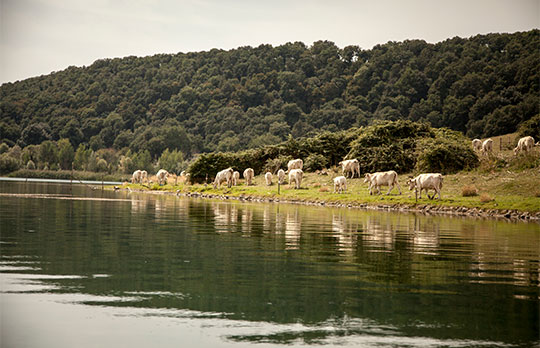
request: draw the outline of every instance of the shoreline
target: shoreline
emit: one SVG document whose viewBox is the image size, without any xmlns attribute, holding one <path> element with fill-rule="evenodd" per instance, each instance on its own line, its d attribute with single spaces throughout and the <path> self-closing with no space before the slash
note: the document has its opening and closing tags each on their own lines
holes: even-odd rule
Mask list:
<svg viewBox="0 0 540 348">
<path fill-rule="evenodd" d="M 527 222 L 540 223 L 540 212 L 527 212 L 509 209 L 485 209 L 477 207 L 471 208 L 460 206 L 450 206 L 432 205 L 424 203 L 414 204 L 403 203 L 387 204 L 355 203 L 349 203 L 335 202 L 320 200 L 308 200 L 261 196 L 253 195 L 246 195 L 242 194 L 238 196 L 232 195 L 195 192 L 176 192 L 164 190 L 140 190 L 128 188 L 123 188 L 120 190 L 126 190 L 130 192 L 173 195 L 181 197 L 192 198 L 227 200 L 234 200 L 242 202 L 269 203 L 300 204 L 299 205 L 354 209 L 380 211 L 411 213 L 419 213 L 427 216 L 432 215 L 477 218 L 486 219 L 503 220 L 517 222 Z"/>
</svg>

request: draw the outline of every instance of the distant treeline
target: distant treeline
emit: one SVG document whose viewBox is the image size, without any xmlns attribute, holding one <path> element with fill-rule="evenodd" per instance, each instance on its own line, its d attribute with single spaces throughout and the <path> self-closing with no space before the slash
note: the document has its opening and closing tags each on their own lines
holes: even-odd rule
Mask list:
<svg viewBox="0 0 540 348">
<path fill-rule="evenodd" d="M 480 35 L 465 39 L 457 37 L 435 44 L 419 40 L 386 43 L 365 51 L 357 46 L 338 47 L 330 41 L 318 41 L 309 46 L 299 42 L 276 46 L 242 47 L 227 51 L 215 49 L 206 52 L 163 54 L 143 58 L 131 57 L 99 60 L 87 67 L 71 67 L 59 72 L 14 83 L 3 84 L 0 88 L 0 141 L 12 148 L 16 143 L 20 148 L 68 138 L 75 151 L 82 145 L 96 153 L 105 149 L 141 154 L 147 150 L 152 161 L 156 161 L 166 149 L 180 151 L 186 159 L 194 153 L 217 151 L 238 151 L 295 139 L 322 131 L 337 132 L 372 124 L 375 120 L 400 120 L 424 121 L 435 127 L 447 127 L 471 137 L 491 136 L 515 131 L 518 125 L 539 113 L 540 53 L 540 30 L 526 32 Z"/>
</svg>

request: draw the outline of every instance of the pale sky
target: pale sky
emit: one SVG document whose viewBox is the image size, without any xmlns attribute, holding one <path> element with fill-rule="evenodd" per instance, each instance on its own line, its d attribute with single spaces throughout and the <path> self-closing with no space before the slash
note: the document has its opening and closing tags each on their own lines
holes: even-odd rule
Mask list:
<svg viewBox="0 0 540 348">
<path fill-rule="evenodd" d="M 88 66 L 98 59 L 131 56 L 145 56 L 163 53 L 205 51 L 215 48 L 230 49 L 247 45 L 255 47 L 261 44 L 281 45 L 287 42 L 302 41 L 308 46 L 318 40 L 331 40 L 341 47 L 356 45 L 368 50 L 377 44 L 408 39 L 421 39 L 434 43 L 456 36 L 467 38 L 477 34 L 524 31 L 540 27 L 540 0 L 455 0 L 449 1 L 427 0 L 269 0 L 265 1 L 247 0 L 6 0 L 0 0 L 0 83 L 11 82 L 62 70 L 70 66 Z"/>
</svg>

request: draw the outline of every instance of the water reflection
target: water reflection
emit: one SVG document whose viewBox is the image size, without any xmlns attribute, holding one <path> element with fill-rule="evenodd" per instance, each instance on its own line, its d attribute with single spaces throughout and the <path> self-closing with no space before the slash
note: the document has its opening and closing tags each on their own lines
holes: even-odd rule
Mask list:
<svg viewBox="0 0 540 348">
<path fill-rule="evenodd" d="M 0 200 L 1 245 L 0 274 L 19 279 L 14 295 L 35 287 L 32 293 L 81 296 L 84 307 L 110 308 L 143 318 L 159 316 L 195 320 L 216 319 L 200 330 L 213 333 L 232 345 L 245 343 L 349 345 L 354 346 L 399 346 L 404 344 L 453 347 L 462 346 L 530 345 L 537 341 L 540 261 L 540 225 L 342 209 L 319 208 L 296 205 L 260 204 L 182 198 L 171 195 L 153 195 L 105 192 L 99 194 L 108 200 L 52 200 L 14 197 Z M 181 330 L 191 330 L 194 324 L 186 323 Z M 47 190 L 41 187 L 37 191 L 46 194 Z"/>
</svg>

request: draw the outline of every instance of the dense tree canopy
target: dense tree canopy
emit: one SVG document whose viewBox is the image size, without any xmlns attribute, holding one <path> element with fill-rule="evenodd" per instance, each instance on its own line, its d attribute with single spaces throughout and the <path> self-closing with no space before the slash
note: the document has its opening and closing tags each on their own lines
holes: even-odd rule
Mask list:
<svg viewBox="0 0 540 348">
<path fill-rule="evenodd" d="M 99 60 L 87 67 L 71 67 L 59 72 L 14 83 L 3 84 L 0 88 L 0 143 L 23 146 L 66 138 L 76 150 L 82 143 L 95 152 L 104 148 L 127 149 L 136 154 L 146 150 L 154 161 L 167 149 L 181 151 L 186 159 L 193 153 L 215 151 L 234 151 L 285 141 L 291 133 L 295 137 L 305 136 L 313 131 L 336 131 L 372 124 L 374 120 L 391 120 L 404 119 L 427 122 L 431 125 L 460 131 L 471 137 L 491 136 L 515 131 L 519 125 L 539 113 L 540 53 L 540 30 L 526 32 L 480 35 L 465 39 L 457 37 L 435 44 L 419 40 L 385 43 L 366 51 L 354 45 L 340 48 L 330 41 L 317 41 L 310 46 L 297 42 L 276 46 L 242 47 L 227 51 L 215 49 L 209 51 Z"/>
</svg>

